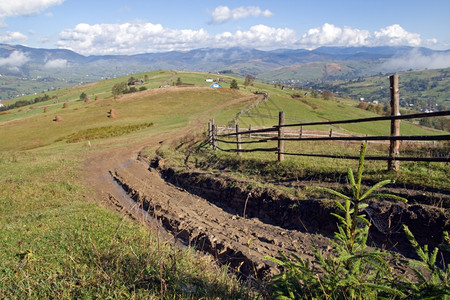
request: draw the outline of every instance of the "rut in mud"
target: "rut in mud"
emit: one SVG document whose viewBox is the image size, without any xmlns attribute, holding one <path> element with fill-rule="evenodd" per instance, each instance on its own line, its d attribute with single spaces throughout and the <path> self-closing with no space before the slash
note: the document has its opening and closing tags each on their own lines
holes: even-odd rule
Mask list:
<svg viewBox="0 0 450 300">
<path fill-rule="evenodd" d="M 300 201 L 282 192 L 265 188 L 248 188 L 226 177 L 214 176 L 199 172 L 187 172 L 176 173 L 170 168 L 166 168 L 161 160 L 157 159 L 150 161 L 141 158 L 111 170 L 111 174 L 135 202 L 164 226 L 177 240 L 212 254 L 221 264 L 228 264 L 243 275 L 254 275 L 261 277 L 269 273 L 277 273 L 276 268 L 261 257 L 268 256 L 277 256 L 280 250 L 288 255 L 294 253 L 304 258 L 313 259 L 312 245 L 326 254 L 331 249 L 329 241 L 337 227 L 336 220 L 329 214 L 335 210 L 333 202 L 320 200 Z M 383 248 L 395 251 L 407 257 L 414 257 L 414 251 L 409 245 L 401 229 L 401 224 L 407 224 L 415 234 L 420 243 L 435 246 L 441 241 L 441 231 L 449 229 L 447 218 L 441 210 L 421 205 L 408 205 L 395 202 L 371 202 L 368 211 L 376 225 L 371 228 L 371 244 Z"/>
</svg>

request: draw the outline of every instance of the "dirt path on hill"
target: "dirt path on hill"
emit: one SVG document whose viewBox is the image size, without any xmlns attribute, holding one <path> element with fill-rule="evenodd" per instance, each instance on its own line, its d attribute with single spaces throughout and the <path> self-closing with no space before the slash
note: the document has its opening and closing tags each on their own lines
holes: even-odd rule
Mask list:
<svg viewBox="0 0 450 300">
<path fill-rule="evenodd" d="M 150 167 L 149 160 L 141 157 L 140 153 L 143 148 L 150 147 L 156 149 L 165 141 L 184 136 L 205 125 L 198 119 L 194 119 L 183 131 L 156 134 L 143 143 L 137 143 L 126 147 L 102 150 L 93 150 L 83 164 L 85 183 L 93 189 L 94 196 L 106 206 L 142 222 L 152 230 L 158 231 L 162 238 L 186 245 L 192 245 L 215 256 L 219 262 L 230 265 L 243 274 L 261 276 L 266 273 L 274 271 L 269 262 L 261 260 L 263 256 L 277 256 L 278 251 L 299 253 L 306 257 L 312 258 L 311 244 L 327 252 L 329 243 L 325 237 L 287 229 L 265 223 L 257 218 L 247 218 L 231 213 L 203 198 L 190 193 L 164 180 L 159 171 Z M 218 106 L 204 113 L 204 117 L 218 109 L 244 101 L 248 101 L 250 97 L 244 97 Z"/>
<path fill-rule="evenodd" d="M 315 200 L 298 202 L 276 192 L 265 190 L 247 190 L 223 177 L 214 178 L 208 177 L 204 178 L 202 172 L 189 171 L 177 176 L 172 176 L 171 170 L 164 167 L 164 162 L 145 157 L 141 153 L 143 149 L 149 147 L 155 150 L 163 143 L 186 136 L 204 126 L 204 121 L 213 111 L 260 96 L 247 96 L 216 106 L 190 122 L 183 130 L 162 132 L 149 137 L 146 141 L 139 143 L 132 141 L 125 147 L 91 151 L 83 166 L 85 185 L 92 187 L 95 198 L 106 206 L 143 223 L 151 230 L 157 232 L 161 238 L 182 245 L 190 245 L 211 254 L 221 263 L 229 265 L 242 274 L 261 277 L 265 274 L 278 272 L 270 262 L 261 258 L 265 256 L 278 256 L 279 250 L 289 255 L 295 253 L 303 258 L 313 258 L 312 245 L 325 254 L 331 249 L 329 238 L 336 229 L 336 220 L 329 216 L 333 205 Z M 429 233 L 431 221 L 438 227 L 448 226 L 447 217 L 443 216 L 437 209 L 429 211 L 417 206 L 408 207 L 396 205 L 382 206 L 378 203 L 374 203 L 371 208 L 389 216 L 389 222 L 404 223 L 406 219 L 411 220 L 418 230 L 422 229 L 424 238 L 436 238 Z M 374 242 L 384 241 L 386 235 L 377 236 L 373 231 Z M 399 241 L 393 233 L 390 237 L 395 244 Z M 400 253 L 407 253 L 399 247 Z M 434 244 L 426 240 L 429 245 Z"/>
</svg>

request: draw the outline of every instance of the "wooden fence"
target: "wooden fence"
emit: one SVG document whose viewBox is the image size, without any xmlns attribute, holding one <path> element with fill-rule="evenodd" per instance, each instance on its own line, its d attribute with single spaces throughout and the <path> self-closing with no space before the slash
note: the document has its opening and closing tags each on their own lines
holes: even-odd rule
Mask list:
<svg viewBox="0 0 450 300">
<path fill-rule="evenodd" d="M 410 114 L 401 116 L 399 113 L 398 80 L 397 74 L 390 77 L 391 81 L 391 116 L 334 121 L 314 122 L 291 124 L 285 124 L 285 112 L 279 112 L 279 118 L 278 125 L 267 128 L 252 130 L 251 129 L 242 131 L 238 123 L 233 130 L 234 132 L 230 133 L 218 134 L 218 127 L 213 120 L 209 122 L 208 128 L 210 145 L 215 149 L 230 152 L 235 152 L 239 155 L 246 152 L 276 152 L 278 156 L 278 161 L 282 161 L 285 155 L 319 157 L 345 159 L 359 159 L 359 157 L 353 156 L 343 156 L 320 154 L 291 153 L 285 152 L 284 141 L 388 141 L 390 146 L 388 156 L 369 156 L 364 159 L 369 160 L 379 160 L 388 161 L 388 170 L 398 170 L 400 161 L 450 162 L 449 154 L 445 157 L 400 157 L 399 146 L 400 148 L 400 141 L 450 141 L 450 135 L 418 136 L 400 136 L 400 120 L 444 116 L 450 116 L 450 111 L 427 113 Z M 326 125 L 371 122 L 377 121 L 391 121 L 391 132 L 389 136 L 358 136 L 344 135 L 336 136 L 331 129 L 328 136 L 307 136 L 303 134 L 304 128 L 308 126 Z M 251 144 L 268 142 L 269 141 L 277 141 L 277 147 L 266 148 L 241 149 L 243 144 Z M 286 128 L 296 127 L 300 129 L 298 135 L 294 136 L 286 134 Z M 236 149 L 223 149 L 219 147 L 219 143 L 236 144 Z M 234 137 L 237 139 L 235 141 L 222 139 L 225 137 Z M 247 140 L 243 141 L 244 137 L 250 138 Z M 260 135 L 265 133 L 265 137 Z"/>
</svg>

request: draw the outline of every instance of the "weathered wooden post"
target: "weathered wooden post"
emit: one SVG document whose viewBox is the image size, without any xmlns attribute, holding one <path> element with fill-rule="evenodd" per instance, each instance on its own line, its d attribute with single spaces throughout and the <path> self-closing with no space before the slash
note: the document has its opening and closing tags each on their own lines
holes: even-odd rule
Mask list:
<svg viewBox="0 0 450 300">
<path fill-rule="evenodd" d="M 212 127 L 212 140 L 213 150 L 217 150 L 218 143 L 217 140 L 217 128 L 215 124 L 213 122 Z"/>
<path fill-rule="evenodd" d="M 208 123 L 208 142 L 211 148 L 213 146 L 212 139 L 212 123 L 211 119 Z"/>
<path fill-rule="evenodd" d="M 236 132 L 237 148 L 237 152 L 238 156 L 241 156 L 242 154 L 242 152 L 240 152 L 242 148 L 241 143 L 241 134 L 239 134 L 240 128 L 239 124 L 236 124 Z"/>
<path fill-rule="evenodd" d="M 248 129 L 249 133 L 248 137 L 251 138 L 252 138 L 252 136 L 251 132 L 252 128 L 251 124 L 249 124 L 249 128 Z"/>
<path fill-rule="evenodd" d="M 303 134 L 303 126 L 300 126 L 300 129 L 299 138 L 302 138 Z"/>
<path fill-rule="evenodd" d="M 280 162 L 284 160 L 284 140 L 281 139 L 284 138 L 284 132 L 285 118 L 285 114 L 282 110 L 280 113 L 279 111 L 279 115 L 278 134 L 278 161 L 280 161 Z"/>
<path fill-rule="evenodd" d="M 398 78 L 398 74 L 390 75 L 390 94 L 391 116 L 396 116 L 400 115 L 399 107 L 399 97 Z M 394 159 L 399 156 L 400 141 L 396 140 L 391 140 L 390 143 L 388 165 L 388 170 L 392 170 L 397 171 L 399 170 L 399 161 Z M 391 120 L 391 137 L 400 136 L 400 120 Z"/>
<path fill-rule="evenodd" d="M 331 128 L 330 127 L 329 137 L 331 138 L 333 133 L 333 129 Z"/>
</svg>

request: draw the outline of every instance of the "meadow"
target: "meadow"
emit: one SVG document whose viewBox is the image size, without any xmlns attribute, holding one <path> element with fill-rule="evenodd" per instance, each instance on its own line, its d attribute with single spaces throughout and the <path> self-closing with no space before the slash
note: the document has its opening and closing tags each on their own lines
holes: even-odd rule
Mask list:
<svg viewBox="0 0 450 300">
<path fill-rule="evenodd" d="M 224 89 L 210 89 L 205 81 L 211 74 L 160 70 L 132 75 L 137 79 L 144 79 L 147 90 L 119 96 L 115 100 L 110 90 L 115 83 L 127 81 L 128 77 L 116 78 L 49 92 L 50 100 L 0 114 L 0 242 L 0 297 L 13 299 L 30 298 L 167 298 L 216 298 L 237 299 L 253 297 L 259 293 L 250 289 L 225 267 L 217 266 L 212 258 L 195 252 L 193 248 L 179 249 L 162 241 L 138 222 L 116 212 L 95 198 L 91 187 L 85 185 L 83 164 L 92 153 L 138 144 L 150 140 L 151 146 L 145 151 L 148 156 L 164 153 L 174 161 L 184 161 L 186 148 L 173 149 L 180 142 L 166 143 L 159 148 L 159 142 L 178 132 L 189 129 L 189 133 L 202 138 L 209 119 L 214 118 L 218 124 L 227 124 L 241 110 L 249 106 L 254 92 L 264 91 L 270 93 L 270 100 L 240 120 L 241 127 L 273 126 L 279 110 L 285 110 L 289 119 L 302 121 L 331 120 L 375 116 L 369 112 L 355 108 L 353 103 L 343 99 L 325 100 L 308 97 L 293 99 L 293 90 L 282 90 L 273 86 L 256 82 L 253 86 L 244 87 L 242 79 L 238 79 L 240 90 L 228 89 L 231 78 L 225 77 Z M 242 158 L 209 151 L 198 160 L 209 160 L 209 164 L 226 162 L 240 176 L 253 176 L 254 180 L 319 177 L 325 180 L 334 180 L 325 174 L 334 174 L 334 179 L 345 171 L 346 163 L 317 160 L 287 159 L 281 166 L 272 159 L 275 155 L 248 154 Z M 413 182 L 419 172 L 426 172 L 431 185 L 449 186 L 445 168 L 431 164 L 416 164 L 397 175 L 405 184 Z M 388 124 L 380 126 L 342 126 L 341 131 L 368 134 L 385 134 L 389 129 Z M 435 134 L 437 132 L 406 123 L 402 128 L 402 134 Z M 341 151 L 342 147 L 311 145 L 311 151 Z M 378 164 L 367 168 L 374 180 L 384 176 Z M 179 78 L 186 86 L 162 88 L 158 86 L 173 85 Z M 83 92 L 91 98 L 89 104 L 79 99 Z M 113 108 L 117 113 L 117 118 L 109 118 L 108 113 Z M 62 118 L 62 122 L 54 122 L 56 114 Z M 22 98 L 29 100 L 32 96 Z"/>
</svg>

